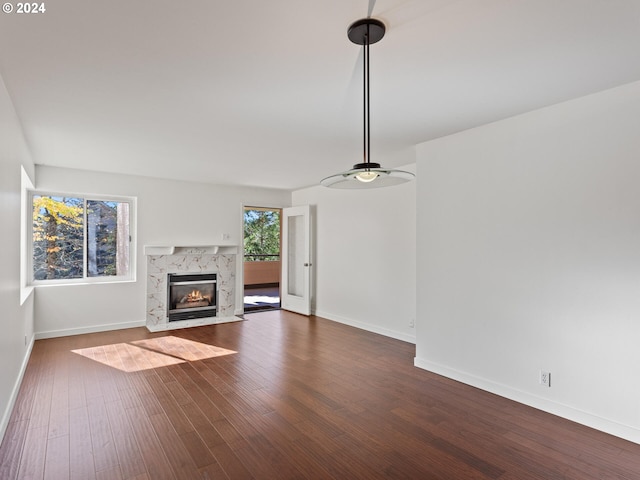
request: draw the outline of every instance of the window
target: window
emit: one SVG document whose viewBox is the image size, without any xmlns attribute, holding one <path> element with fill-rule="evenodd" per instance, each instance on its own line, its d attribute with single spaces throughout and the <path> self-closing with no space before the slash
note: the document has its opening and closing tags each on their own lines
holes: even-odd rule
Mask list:
<svg viewBox="0 0 640 480">
<path fill-rule="evenodd" d="M 133 267 L 131 241 L 131 214 L 133 199 L 83 198 L 85 197 L 33 193 L 31 199 L 33 220 L 32 225 L 32 278 L 35 283 L 44 283 L 50 281 L 57 283 L 76 283 L 80 281 L 116 281 L 133 279 Z"/>
</svg>

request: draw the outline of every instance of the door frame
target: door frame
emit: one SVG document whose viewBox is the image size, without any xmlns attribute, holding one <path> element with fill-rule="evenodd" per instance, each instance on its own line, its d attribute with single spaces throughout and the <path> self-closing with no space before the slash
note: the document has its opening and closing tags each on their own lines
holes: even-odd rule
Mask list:
<svg viewBox="0 0 640 480">
<path fill-rule="evenodd" d="M 245 312 L 244 308 L 245 286 L 244 276 L 245 267 L 244 226 L 244 214 L 247 209 L 266 210 L 280 211 L 280 226 L 279 230 L 280 240 L 280 258 L 282 263 L 282 210 L 287 207 L 277 206 L 258 206 L 254 204 L 248 204 L 242 203 L 241 208 L 240 243 L 239 253 L 240 257 L 239 265 L 237 271 L 237 278 L 239 278 L 240 294 L 235 296 L 241 307 L 235 310 L 239 310 L 243 313 L 252 313 L 251 311 Z M 280 278 L 278 289 L 280 300 L 280 306 L 276 309 L 280 309 L 282 304 L 282 279 Z M 254 313 L 257 313 L 261 310 L 259 310 Z"/>
</svg>

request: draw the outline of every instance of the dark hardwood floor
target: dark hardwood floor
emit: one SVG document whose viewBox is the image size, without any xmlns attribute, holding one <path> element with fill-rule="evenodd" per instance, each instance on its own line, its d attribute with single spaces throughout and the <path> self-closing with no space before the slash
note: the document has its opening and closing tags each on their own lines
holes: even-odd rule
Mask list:
<svg viewBox="0 0 640 480">
<path fill-rule="evenodd" d="M 640 446 L 412 367 L 415 346 L 315 317 L 308 318 L 281 311 L 252 314 L 243 322 L 152 334 L 142 328 L 37 341 L 0 452 L 0 479 L 12 479 L 252 479 L 505 479 L 640 479 Z"/>
</svg>

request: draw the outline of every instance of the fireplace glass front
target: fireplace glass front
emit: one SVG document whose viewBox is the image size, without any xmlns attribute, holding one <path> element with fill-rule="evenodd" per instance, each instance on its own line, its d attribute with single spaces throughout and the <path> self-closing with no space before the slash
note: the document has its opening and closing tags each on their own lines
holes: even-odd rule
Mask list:
<svg viewBox="0 0 640 480">
<path fill-rule="evenodd" d="M 214 273 L 186 273 L 184 274 L 168 274 L 168 292 L 167 313 L 169 321 L 173 321 L 212 317 L 216 316 L 217 306 L 217 275 Z"/>
</svg>

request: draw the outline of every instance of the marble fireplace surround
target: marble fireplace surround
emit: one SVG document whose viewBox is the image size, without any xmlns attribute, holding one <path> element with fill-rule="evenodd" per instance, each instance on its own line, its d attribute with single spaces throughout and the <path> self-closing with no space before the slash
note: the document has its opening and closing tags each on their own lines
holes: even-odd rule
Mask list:
<svg viewBox="0 0 640 480">
<path fill-rule="evenodd" d="M 149 331 L 160 331 L 195 326 L 215 324 L 242 320 L 234 315 L 235 307 L 235 290 L 237 246 L 208 245 L 210 246 L 144 246 L 144 252 L 147 259 L 146 316 L 146 325 Z M 217 315 L 213 317 L 169 322 L 167 316 L 167 278 L 169 273 L 216 273 L 218 293 L 217 304 Z"/>
</svg>

